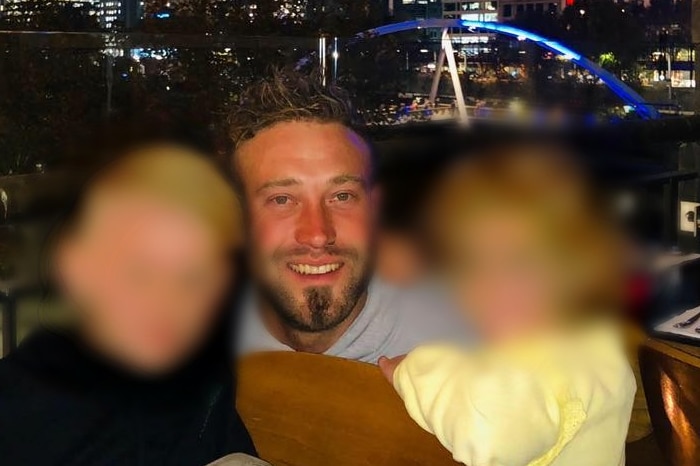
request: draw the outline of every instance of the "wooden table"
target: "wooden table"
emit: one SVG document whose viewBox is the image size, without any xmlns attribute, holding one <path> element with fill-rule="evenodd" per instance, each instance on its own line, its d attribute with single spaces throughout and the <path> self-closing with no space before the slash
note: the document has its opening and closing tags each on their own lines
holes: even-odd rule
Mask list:
<svg viewBox="0 0 700 466">
<path fill-rule="evenodd" d="M 630 354 L 630 359 L 638 387 L 635 398 L 628 435 L 627 442 L 633 442 L 641 439 L 651 434 L 652 430 L 644 389 L 641 378 L 638 356 L 633 349 L 633 354 Z M 700 366 L 700 346 L 669 340 L 657 335 L 651 336 L 646 336 L 641 330 L 630 327 L 632 347 L 637 348 L 641 345 L 645 345 L 673 355 L 679 359 L 688 361 L 696 365 Z"/>
<path fill-rule="evenodd" d="M 696 465 L 700 454 L 700 395 L 697 389 L 700 378 L 700 349 L 697 345 L 668 340 L 662 338 L 647 338 L 640 353 L 640 364 L 644 377 L 648 406 L 654 429 L 654 437 L 661 451 L 671 465 Z"/>
</svg>

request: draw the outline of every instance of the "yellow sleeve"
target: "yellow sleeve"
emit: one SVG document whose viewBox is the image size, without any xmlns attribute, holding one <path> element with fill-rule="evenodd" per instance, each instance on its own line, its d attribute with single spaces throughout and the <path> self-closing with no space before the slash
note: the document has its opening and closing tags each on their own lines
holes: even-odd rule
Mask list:
<svg viewBox="0 0 700 466">
<path fill-rule="evenodd" d="M 495 357 L 486 353 L 467 353 L 459 349 L 443 346 L 426 346 L 414 350 L 397 368 L 394 375 L 394 385 L 403 400 L 410 415 L 421 427 L 435 435 L 442 444 L 453 453 L 454 459 L 470 466 L 525 465 L 548 464 L 572 437 L 587 416 L 581 401 L 571 397 L 565 383 L 545 370 L 523 364 L 519 358 Z"/>
</svg>

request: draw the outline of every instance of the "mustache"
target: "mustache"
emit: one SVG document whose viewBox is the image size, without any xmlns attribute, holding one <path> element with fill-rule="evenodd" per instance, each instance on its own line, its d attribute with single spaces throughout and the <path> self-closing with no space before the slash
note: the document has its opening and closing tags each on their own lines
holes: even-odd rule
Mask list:
<svg viewBox="0 0 700 466">
<path fill-rule="evenodd" d="M 304 247 L 299 247 L 277 250 L 273 255 L 274 260 L 279 261 L 297 257 L 308 257 L 315 258 L 323 256 L 331 256 L 340 257 L 352 260 L 357 260 L 361 257 L 359 251 L 353 248 L 346 248 L 329 245 L 319 249 Z"/>
</svg>

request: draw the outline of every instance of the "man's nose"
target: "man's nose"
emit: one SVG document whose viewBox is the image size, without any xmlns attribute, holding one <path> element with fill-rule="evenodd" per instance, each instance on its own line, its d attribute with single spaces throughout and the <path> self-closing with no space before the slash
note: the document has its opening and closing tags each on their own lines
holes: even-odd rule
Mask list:
<svg viewBox="0 0 700 466">
<path fill-rule="evenodd" d="M 319 249 L 335 243 L 336 239 L 336 233 L 331 215 L 323 205 L 309 205 L 303 209 L 299 217 L 295 237 L 296 241 L 300 244 Z"/>
</svg>

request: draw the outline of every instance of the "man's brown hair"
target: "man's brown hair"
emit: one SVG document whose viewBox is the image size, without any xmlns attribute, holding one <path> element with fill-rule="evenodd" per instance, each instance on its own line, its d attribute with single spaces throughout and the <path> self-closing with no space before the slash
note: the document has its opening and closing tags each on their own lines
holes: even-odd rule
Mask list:
<svg viewBox="0 0 700 466">
<path fill-rule="evenodd" d="M 242 94 L 237 104 L 233 107 L 228 120 L 228 136 L 232 145 L 230 153 L 235 154 L 240 145 L 262 131 L 278 123 L 296 121 L 304 121 L 326 123 L 338 123 L 356 130 L 361 126 L 361 119 L 353 107 L 346 91 L 334 85 L 324 86 L 318 72 L 306 74 L 290 69 L 274 69 L 270 76 L 248 87 Z"/>
</svg>

